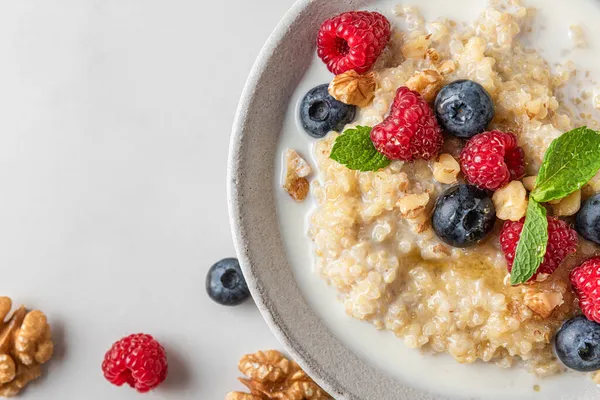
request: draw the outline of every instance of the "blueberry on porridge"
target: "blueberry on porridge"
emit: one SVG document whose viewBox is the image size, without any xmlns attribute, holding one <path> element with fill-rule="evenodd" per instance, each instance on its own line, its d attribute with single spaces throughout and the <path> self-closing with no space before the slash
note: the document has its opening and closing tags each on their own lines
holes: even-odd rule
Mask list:
<svg viewBox="0 0 600 400">
<path fill-rule="evenodd" d="M 432 227 L 439 239 L 453 247 L 468 247 L 479 243 L 492 231 L 496 218 L 495 209 L 492 200 L 486 192 L 472 185 L 460 184 L 451 187 L 438 197 L 433 211 L 432 222 Z"/>
<path fill-rule="evenodd" d="M 300 116 L 303 127 L 311 136 L 318 138 L 324 137 L 329 131 L 341 130 L 347 124 L 354 120 L 356 110 L 355 106 L 342 103 L 331 96 L 328 92 L 328 85 L 324 84 L 316 87 L 307 93 L 300 106 Z"/>
<path fill-rule="evenodd" d="M 398 7 L 394 16 L 367 11 L 347 12 L 323 22 L 317 37 L 318 56 L 332 73 L 331 83 L 309 93 L 308 100 L 333 98 L 357 111 L 347 120 L 348 112 L 305 128 L 315 137 L 310 196 L 316 201 L 308 220 L 317 273 L 336 291 L 347 315 L 393 333 L 409 347 L 449 354 L 460 363 L 492 362 L 506 368 L 519 363 L 541 377 L 572 369 L 582 371 L 600 371 L 600 257 L 600 227 L 600 173 L 600 134 L 593 116 L 566 103 L 563 89 L 577 73 L 551 67 L 538 50 L 520 40 L 530 32 L 536 11 L 521 5 L 519 0 L 496 0 L 473 23 L 457 23 L 446 18 L 426 22 L 415 7 Z M 302 122 L 315 119 L 309 111 L 301 113 Z M 407 29 L 401 28 L 400 20 L 409 21 Z"/>
<path fill-rule="evenodd" d="M 589 320 L 582 316 L 578 316 L 566 322 L 557 333 L 556 338 L 556 347 L 557 355 L 565 365 L 572 369 L 580 371 L 594 371 L 600 369 L 600 324 Z"/>
<path fill-rule="evenodd" d="M 457 80 L 445 86 L 438 94 L 436 98 L 434 108 L 439 121 L 446 133 L 457 137 L 466 139 L 484 131 L 493 119 L 495 112 L 492 98 L 487 92 L 479 83 L 469 80 Z"/>
</svg>

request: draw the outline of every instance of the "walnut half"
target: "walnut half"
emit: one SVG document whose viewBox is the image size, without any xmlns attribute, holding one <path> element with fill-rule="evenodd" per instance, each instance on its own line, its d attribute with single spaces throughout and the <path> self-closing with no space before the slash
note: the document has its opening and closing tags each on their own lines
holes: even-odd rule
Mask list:
<svg viewBox="0 0 600 400">
<path fill-rule="evenodd" d="M 329 86 L 329 92 L 332 97 L 341 102 L 346 104 L 353 105 L 363 108 L 368 106 L 372 102 L 376 88 L 376 78 L 374 72 L 370 72 L 364 75 L 359 74 L 352 69 L 335 77 Z"/>
<path fill-rule="evenodd" d="M 288 360 L 280 352 L 272 350 L 245 355 L 240 361 L 238 368 L 248 379 L 240 377 L 239 381 L 249 389 L 250 393 L 231 392 L 226 396 L 226 400 L 323 400 L 332 398 L 322 389 L 293 361 Z"/>
<path fill-rule="evenodd" d="M 7 321 L 6 319 L 12 307 L 12 300 L 7 297 L 0 297 L 0 397 L 11 397 L 17 395 L 22 388 L 41 375 L 41 364 L 46 363 L 51 357 L 53 353 L 53 343 L 51 339 L 51 331 L 45 315 L 39 310 L 27 312 L 24 306 L 19 307 Z"/>
</svg>

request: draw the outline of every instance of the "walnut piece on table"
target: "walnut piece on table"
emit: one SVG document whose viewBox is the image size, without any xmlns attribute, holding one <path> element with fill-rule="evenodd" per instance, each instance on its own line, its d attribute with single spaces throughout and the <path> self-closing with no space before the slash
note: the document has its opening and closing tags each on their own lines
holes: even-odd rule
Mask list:
<svg viewBox="0 0 600 400">
<path fill-rule="evenodd" d="M 269 350 L 243 356 L 239 362 L 238 369 L 247 377 L 238 379 L 249 389 L 250 393 L 231 392 L 226 396 L 226 400 L 323 400 L 332 398 L 322 389 L 293 361 L 289 360 L 276 350 Z"/>
<path fill-rule="evenodd" d="M 248 354 L 242 357 L 238 365 L 239 370 L 250 379 L 262 382 L 278 382 L 290 373 L 290 361 L 279 352 L 274 350 L 269 350 L 267 351 L 260 351 L 254 354 Z"/>
<path fill-rule="evenodd" d="M 53 343 L 51 339 L 51 331 L 45 315 L 39 310 L 27 312 L 25 307 L 21 306 L 7 319 L 8 314 L 12 308 L 12 300 L 7 297 L 0 297 L 0 397 L 10 397 L 14 396 L 31 381 L 38 378 L 41 374 L 41 364 L 46 363 L 51 357 L 53 353 Z"/>
<path fill-rule="evenodd" d="M 225 400 L 262 400 L 265 398 L 264 397 L 246 393 L 240 392 L 231 392 L 226 396 Z"/>
<path fill-rule="evenodd" d="M 310 185 L 306 177 L 313 171 L 311 167 L 294 149 L 287 149 L 285 154 L 286 160 L 286 173 L 283 187 L 293 199 L 299 202 L 305 200 L 309 192 Z"/>
</svg>

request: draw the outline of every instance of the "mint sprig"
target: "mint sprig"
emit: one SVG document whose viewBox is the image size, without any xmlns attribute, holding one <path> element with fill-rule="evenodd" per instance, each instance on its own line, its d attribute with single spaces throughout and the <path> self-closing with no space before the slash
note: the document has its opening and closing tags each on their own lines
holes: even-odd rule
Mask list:
<svg viewBox="0 0 600 400">
<path fill-rule="evenodd" d="M 565 133 L 552 142 L 545 154 L 543 163 L 539 171 L 536 182 L 536 188 L 530 195 L 538 202 L 547 202 L 561 199 L 578 190 L 590 180 L 600 169 L 600 134 L 584 126 Z"/>
<path fill-rule="evenodd" d="M 530 199 L 527 210 L 524 224 L 517 247 L 511 273 L 511 285 L 517 285 L 526 282 L 535 274 L 542 262 L 546 251 L 548 236 L 548 224 L 546 216 L 546 209 L 533 199 Z"/>
<path fill-rule="evenodd" d="M 337 137 L 329 157 L 350 169 L 362 171 L 375 171 L 384 168 L 390 164 L 390 160 L 385 156 L 377 151 L 370 138 L 371 127 L 358 126 L 354 129 L 349 129 L 345 131 L 341 135 Z"/>
<path fill-rule="evenodd" d="M 600 170 L 600 133 L 584 126 L 565 133 L 554 140 L 546 152 L 536 180 L 536 186 L 530 196 L 523 229 L 517 247 L 511 273 L 511 284 L 515 285 L 527 282 L 536 272 L 543 260 L 546 250 L 548 239 L 548 227 L 545 209 L 540 203 L 561 199 L 580 189 Z"/>
</svg>

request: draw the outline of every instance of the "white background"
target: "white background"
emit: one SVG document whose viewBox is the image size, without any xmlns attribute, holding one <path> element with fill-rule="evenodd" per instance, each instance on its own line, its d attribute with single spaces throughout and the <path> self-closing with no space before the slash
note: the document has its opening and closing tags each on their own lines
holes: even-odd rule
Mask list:
<svg viewBox="0 0 600 400">
<path fill-rule="evenodd" d="M 22 399 L 98 400 L 115 399 L 172 399 L 221 400 L 229 390 L 242 388 L 236 381 L 238 359 L 243 353 L 280 347 L 252 303 L 236 308 L 225 308 L 212 303 L 205 294 L 204 281 L 207 270 L 216 260 L 234 255 L 227 215 L 226 192 L 226 160 L 232 120 L 243 85 L 259 49 L 293 0 L 12 0 L 1 0 L 0 9 L 0 293 L 32 308 L 39 308 L 47 314 L 54 330 L 56 352 L 43 377 L 24 390 Z M 135 331 L 153 334 L 169 351 L 170 374 L 165 384 L 152 394 L 139 395 L 127 387 L 116 388 L 104 381 L 100 368 L 103 355 L 114 341 Z"/>
</svg>

